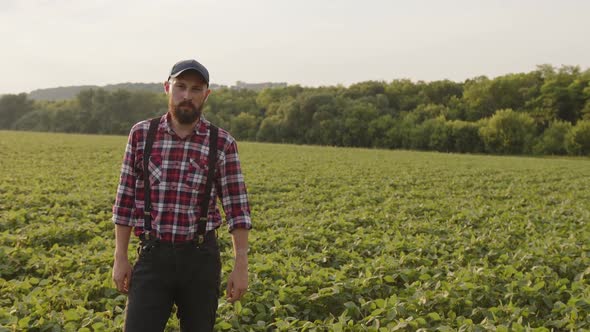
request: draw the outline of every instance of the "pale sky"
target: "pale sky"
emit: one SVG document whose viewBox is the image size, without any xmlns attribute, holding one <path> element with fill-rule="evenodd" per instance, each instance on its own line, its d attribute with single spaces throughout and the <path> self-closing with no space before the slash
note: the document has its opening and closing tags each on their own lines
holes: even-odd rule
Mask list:
<svg viewBox="0 0 590 332">
<path fill-rule="evenodd" d="M 541 64 L 590 66 L 590 0 L 406 0 L 289 0 L 153 0 L 0 0 L 1 79 L 0 94 L 26 92 L 40 88 L 76 85 L 101 85 L 128 82 L 159 82 L 165 80 L 171 67 L 177 60 L 195 58 L 209 69 L 212 83 L 231 85 L 239 80 L 251 83 L 270 81 L 309 86 L 348 84 L 369 80 L 391 80 L 401 78 L 430 81 L 444 79 L 460 81 L 480 75 L 494 77 L 508 73 L 529 72 Z"/>
</svg>

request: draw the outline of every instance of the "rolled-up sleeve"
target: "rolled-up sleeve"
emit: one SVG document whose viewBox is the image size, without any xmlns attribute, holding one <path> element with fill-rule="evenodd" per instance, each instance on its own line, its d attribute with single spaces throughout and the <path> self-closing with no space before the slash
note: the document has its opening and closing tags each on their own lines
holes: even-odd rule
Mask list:
<svg viewBox="0 0 590 332">
<path fill-rule="evenodd" d="M 236 143 L 234 139 L 230 138 L 225 144 L 222 155 L 219 161 L 219 175 L 218 190 L 222 204 L 225 213 L 229 231 L 230 232 L 237 228 L 247 229 L 251 229 L 252 225 L 250 213 L 250 208 L 247 195 L 247 191 L 243 175 L 241 169 Z"/>
<path fill-rule="evenodd" d="M 134 165 L 136 145 L 135 132 L 135 128 L 131 130 L 129 135 L 124 156 L 115 202 L 112 211 L 113 213 L 112 220 L 115 224 L 127 226 L 134 226 L 134 220 L 133 216 L 135 212 L 135 191 L 136 175 Z"/>
</svg>

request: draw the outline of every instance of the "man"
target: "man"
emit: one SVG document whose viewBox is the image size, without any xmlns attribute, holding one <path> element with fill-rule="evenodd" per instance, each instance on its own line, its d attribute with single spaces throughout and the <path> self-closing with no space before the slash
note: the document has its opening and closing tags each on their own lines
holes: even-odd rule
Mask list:
<svg viewBox="0 0 590 332">
<path fill-rule="evenodd" d="M 151 151 L 146 143 L 150 121 L 139 122 L 131 130 L 126 148 L 116 199 L 113 209 L 116 243 L 113 271 L 113 279 L 119 291 L 128 294 L 125 324 L 125 331 L 163 331 L 175 303 L 182 331 L 212 331 L 214 326 L 219 294 L 221 262 L 216 239 L 216 229 L 221 225 L 221 216 L 215 198 L 220 197 L 232 238 L 235 260 L 232 273 L 227 278 L 227 300 L 232 303 L 240 299 L 246 291 L 248 281 L 247 268 L 248 232 L 251 227 L 250 211 L 235 140 L 224 130 L 219 127 L 216 140 L 212 139 L 216 129 L 201 115 L 204 105 L 211 91 L 209 87 L 209 74 L 206 68 L 195 60 L 184 60 L 174 65 L 164 86 L 168 99 L 168 112 L 153 124 L 155 131 Z M 127 255 L 131 229 L 141 240 L 138 260 L 132 269 Z M 213 172 L 210 194 L 207 190 L 207 180 Z M 217 154 L 208 154 L 215 147 L 209 143 L 216 144 Z M 149 191 L 148 201 L 144 193 Z M 209 174 L 210 164 L 214 169 Z"/>
</svg>

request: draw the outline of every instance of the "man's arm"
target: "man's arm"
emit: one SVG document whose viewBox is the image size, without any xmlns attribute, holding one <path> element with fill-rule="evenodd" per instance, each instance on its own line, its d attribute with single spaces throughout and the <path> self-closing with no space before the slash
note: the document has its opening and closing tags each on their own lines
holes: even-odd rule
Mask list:
<svg viewBox="0 0 590 332">
<path fill-rule="evenodd" d="M 235 262 L 233 270 L 228 278 L 227 289 L 227 298 L 230 303 L 233 303 L 241 298 L 246 293 L 248 286 L 248 259 L 247 255 L 248 251 L 248 234 L 249 230 L 242 228 L 240 229 L 234 229 L 232 232 L 232 238 Z"/>
<path fill-rule="evenodd" d="M 128 256 L 128 248 L 132 227 L 120 225 L 115 225 L 115 235 L 116 245 L 115 249 L 113 271 L 112 278 L 116 285 L 118 291 L 126 294 L 129 290 L 132 270 L 131 264 L 129 263 Z"/>
<path fill-rule="evenodd" d="M 112 278 L 118 290 L 123 293 L 127 293 L 129 289 L 131 277 L 131 266 L 128 259 L 128 247 L 133 224 L 132 218 L 135 208 L 135 187 L 136 175 L 134 167 L 136 144 L 134 137 L 136 126 L 131 130 L 126 148 L 116 197 L 113 207 L 113 215 L 112 219 L 115 224 L 115 249 Z"/>
<path fill-rule="evenodd" d="M 225 143 L 223 150 L 223 155 L 220 159 L 219 165 L 219 179 L 217 182 L 217 191 L 219 195 L 226 215 L 229 231 L 231 232 L 235 259 L 233 272 L 228 276 L 227 291 L 227 300 L 232 303 L 240 299 L 246 291 L 248 286 L 248 261 L 247 257 L 248 249 L 248 233 L 251 228 L 250 208 L 248 203 L 246 187 L 242 173 L 235 140 L 229 138 Z"/>
</svg>

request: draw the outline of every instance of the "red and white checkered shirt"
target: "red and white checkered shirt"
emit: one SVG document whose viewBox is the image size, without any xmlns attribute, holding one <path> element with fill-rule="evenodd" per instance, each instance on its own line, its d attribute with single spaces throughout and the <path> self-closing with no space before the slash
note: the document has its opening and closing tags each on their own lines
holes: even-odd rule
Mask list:
<svg viewBox="0 0 590 332">
<path fill-rule="evenodd" d="M 193 239 L 197 230 L 197 223 L 200 216 L 200 206 L 203 199 L 208 169 L 209 122 L 202 117 L 191 135 L 182 140 L 170 127 L 170 113 L 161 117 L 149 161 L 149 177 L 151 189 L 152 213 L 152 233 L 163 241 L 174 242 L 183 242 Z M 238 228 L 251 229 L 250 211 L 245 183 L 241 171 L 235 139 L 226 131 L 220 128 L 217 144 L 218 150 L 215 181 L 212 190 L 206 231 L 218 228 L 222 222 L 220 212 L 216 205 L 216 198 L 219 196 L 226 215 L 229 231 Z M 116 199 L 113 208 L 113 223 L 121 225 L 135 227 L 135 234 L 139 236 L 143 231 L 144 222 L 143 215 L 144 204 L 143 153 L 150 120 L 136 123 L 131 130 L 126 148 Z"/>
</svg>

